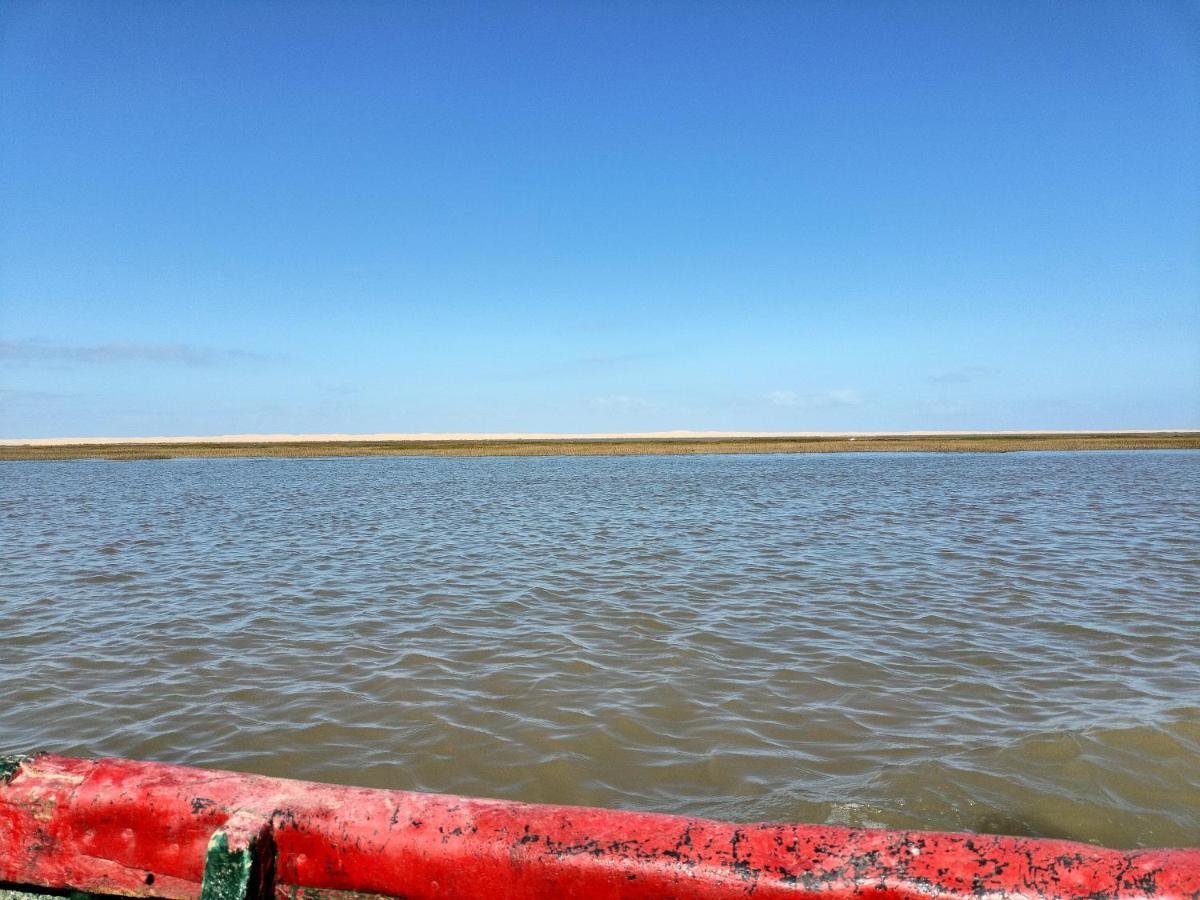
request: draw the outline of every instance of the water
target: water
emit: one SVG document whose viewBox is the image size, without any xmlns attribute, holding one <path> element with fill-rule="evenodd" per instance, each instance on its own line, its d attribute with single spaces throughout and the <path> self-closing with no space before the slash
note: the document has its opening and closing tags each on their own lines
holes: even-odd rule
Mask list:
<svg viewBox="0 0 1200 900">
<path fill-rule="evenodd" d="M 992 831 L 1072 838 L 1123 847 L 1200 844 L 1200 452 L 1074 454 L 738 456 L 613 458 L 246 460 L 14 463 L 0 465 L 1 748 L 134 757 L 347 783 L 759 820 Z"/>
</svg>

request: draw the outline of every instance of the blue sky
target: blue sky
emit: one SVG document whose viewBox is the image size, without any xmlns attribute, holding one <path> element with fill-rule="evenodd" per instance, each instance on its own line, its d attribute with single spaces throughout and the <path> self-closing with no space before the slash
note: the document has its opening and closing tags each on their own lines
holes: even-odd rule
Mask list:
<svg viewBox="0 0 1200 900">
<path fill-rule="evenodd" d="M 1200 4 L 1164 2 L 316 3 L 61 3 L 15 0 L 0 7 L 0 437 L 258 432 L 952 429 L 1200 427 Z"/>
</svg>

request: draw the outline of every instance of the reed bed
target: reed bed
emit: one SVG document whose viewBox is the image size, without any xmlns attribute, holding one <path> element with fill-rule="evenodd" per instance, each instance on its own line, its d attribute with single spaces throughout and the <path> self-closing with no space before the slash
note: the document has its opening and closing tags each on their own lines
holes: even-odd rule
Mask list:
<svg viewBox="0 0 1200 900">
<path fill-rule="evenodd" d="M 381 441 L 312 441 L 244 443 L 214 442 L 80 444 L 47 446 L 31 445 L 0 446 L 0 461 L 97 459 L 118 461 L 187 458 L 276 457 L 287 458 L 380 456 L 594 456 L 860 452 L 990 452 L 1183 449 L 1200 449 L 1200 432 L 972 435 L 751 438 L 544 439 Z"/>
</svg>

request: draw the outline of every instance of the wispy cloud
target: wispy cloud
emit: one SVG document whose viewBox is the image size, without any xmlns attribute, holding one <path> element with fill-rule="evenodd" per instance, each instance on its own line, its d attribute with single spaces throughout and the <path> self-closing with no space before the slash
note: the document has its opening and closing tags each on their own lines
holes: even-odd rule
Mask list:
<svg viewBox="0 0 1200 900">
<path fill-rule="evenodd" d="M 787 408 L 814 409 L 859 406 L 866 402 L 863 395 L 858 389 L 834 389 L 812 393 L 799 393 L 789 390 L 776 390 L 767 395 L 767 399 L 772 405 Z"/>
<path fill-rule="evenodd" d="M 76 395 L 71 394 L 34 390 L 8 389 L 0 388 L 0 406 L 7 405 L 56 402 Z"/>
<path fill-rule="evenodd" d="M 627 395 L 610 395 L 593 398 L 592 405 L 601 409 L 622 412 L 638 411 L 647 409 L 649 405 L 645 399 L 640 397 Z"/>
<path fill-rule="evenodd" d="M 943 417 L 959 417 L 972 411 L 972 406 L 960 401 L 944 401 L 930 400 L 922 404 L 920 408 L 923 413 L 934 416 Z"/>
<path fill-rule="evenodd" d="M 610 367 L 623 365 L 646 359 L 646 354 L 638 353 L 612 353 L 610 354 L 592 354 L 579 357 L 578 362 L 582 365 L 590 367 Z"/>
<path fill-rule="evenodd" d="M 266 359 L 265 355 L 246 350 L 208 347 L 182 343 L 142 343 L 122 342 L 88 345 L 64 345 L 36 339 L 20 340 L 0 340 L 0 364 L 11 366 L 43 366 L 104 365 L 131 363 L 156 363 L 170 365 L 205 366 L 231 362 L 258 361 Z"/>
<path fill-rule="evenodd" d="M 970 365 L 928 376 L 928 381 L 937 384 L 964 384 L 980 380 L 995 375 L 995 370 L 981 365 Z"/>
</svg>

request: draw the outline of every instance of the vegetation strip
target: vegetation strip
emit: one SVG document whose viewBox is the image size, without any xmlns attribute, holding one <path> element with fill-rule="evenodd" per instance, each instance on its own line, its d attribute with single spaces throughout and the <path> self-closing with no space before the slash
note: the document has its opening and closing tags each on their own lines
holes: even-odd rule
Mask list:
<svg viewBox="0 0 1200 900">
<path fill-rule="evenodd" d="M 1181 449 L 1200 449 L 1200 432 L 1127 433 L 888 436 L 838 437 L 539 439 L 380 441 L 286 441 L 253 443 L 213 442 L 76 444 L 70 445 L 0 445 L 0 461 L 96 459 L 119 460 L 143 460 L 202 457 L 271 457 L 292 458 L 368 456 L 591 456 L 863 452 L 988 452 Z"/>
</svg>

